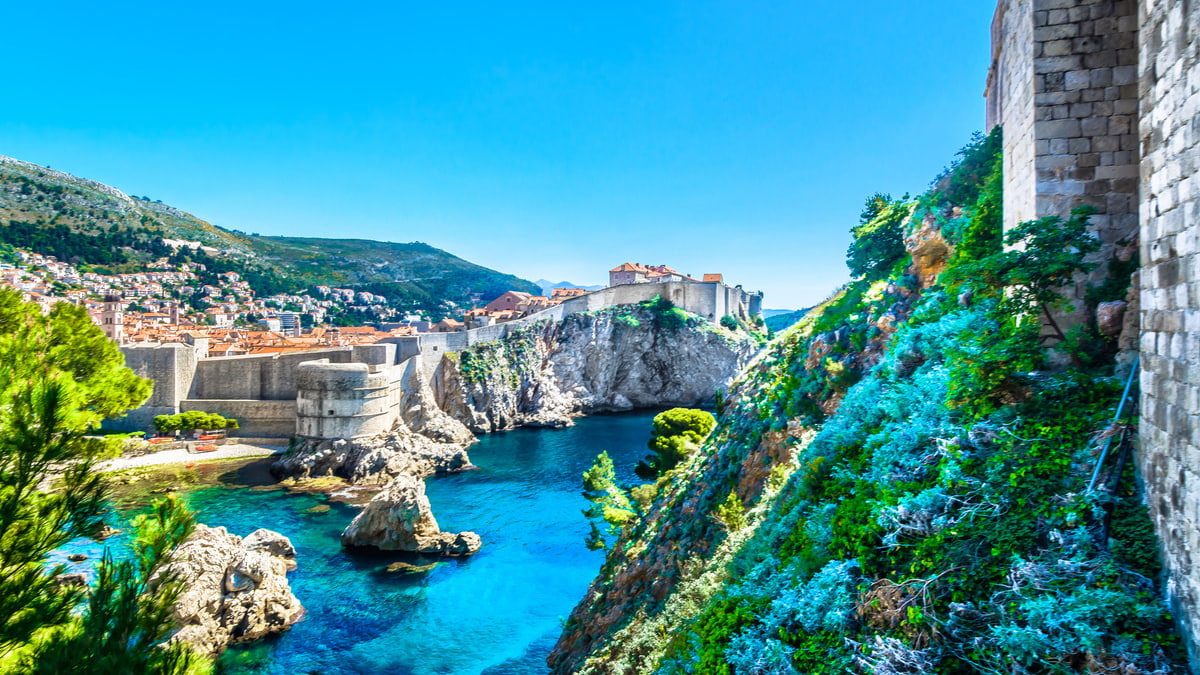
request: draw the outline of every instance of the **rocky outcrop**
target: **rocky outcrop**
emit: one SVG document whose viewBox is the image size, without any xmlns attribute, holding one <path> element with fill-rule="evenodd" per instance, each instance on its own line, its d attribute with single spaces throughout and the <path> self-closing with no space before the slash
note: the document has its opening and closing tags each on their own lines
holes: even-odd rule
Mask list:
<svg viewBox="0 0 1200 675">
<path fill-rule="evenodd" d="M 469 429 L 458 419 L 439 408 L 436 399 L 429 383 L 430 379 L 423 369 L 424 360 L 417 358 L 410 361 L 402 383 L 401 418 L 407 428 L 435 442 L 443 443 L 469 444 L 477 440 Z"/>
<path fill-rule="evenodd" d="M 568 316 L 560 322 L 545 322 L 520 329 L 500 340 L 477 344 L 462 353 L 446 355 L 434 373 L 433 391 L 440 407 L 477 433 L 522 426 L 560 426 L 583 414 L 671 406 L 692 406 L 712 402 L 717 391 L 728 384 L 757 351 L 757 345 L 746 333 L 728 331 L 704 319 L 675 309 L 664 311 L 639 304 Z"/>
<path fill-rule="evenodd" d="M 232 643 L 249 641 L 286 630 L 303 615 L 303 607 L 291 591 L 286 575 L 288 569 L 295 567 L 295 552 L 289 540 L 276 532 L 260 529 L 243 539 L 227 532 L 224 528 L 198 525 L 192 535 L 172 553 L 171 559 L 159 575 L 171 575 L 182 584 L 183 592 L 174 607 L 174 616 L 181 628 L 170 640 L 187 642 L 201 653 L 217 655 Z"/>
<path fill-rule="evenodd" d="M 458 471 L 471 468 L 470 459 L 462 445 L 451 443 L 439 443 L 401 427 L 389 435 L 354 439 L 316 440 L 302 441 L 272 465 L 272 473 L 278 477 L 306 479 L 324 476 L 339 476 L 359 485 L 383 485 L 399 476 L 422 476 Z"/>
<path fill-rule="evenodd" d="M 402 474 L 371 500 L 342 533 L 341 538 L 343 545 L 353 547 L 371 546 L 384 550 L 404 551 L 455 556 L 470 555 L 478 551 L 481 544 L 480 538 L 473 532 L 451 533 L 441 532 L 431 510 L 422 478 Z"/>
</svg>

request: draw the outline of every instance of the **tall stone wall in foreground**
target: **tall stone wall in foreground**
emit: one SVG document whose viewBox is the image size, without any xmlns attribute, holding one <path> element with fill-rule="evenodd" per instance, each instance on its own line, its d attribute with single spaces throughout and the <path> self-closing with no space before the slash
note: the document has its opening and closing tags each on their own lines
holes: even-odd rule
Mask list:
<svg viewBox="0 0 1200 675">
<path fill-rule="evenodd" d="M 993 62 L 986 91 L 989 124 L 1004 124 L 1006 229 L 1032 217 L 1065 216 L 1075 205 L 1090 204 L 1099 210 L 1092 223 L 1106 250 L 1136 234 L 1141 246 L 1140 301 L 1141 404 L 1139 461 L 1147 499 L 1162 545 L 1168 598 L 1183 630 L 1194 671 L 1200 675 L 1200 281 L 1200 33 L 1200 0 L 999 0 L 993 30 Z"/>
<path fill-rule="evenodd" d="M 1168 593 L 1174 612 L 1185 626 L 1193 670 L 1200 672 L 1200 424 L 1200 176 L 1197 171 L 1200 161 L 1200 3 L 1190 0 L 1142 0 L 1140 11 L 1141 174 L 1142 292 L 1140 462 L 1150 508 L 1162 542 Z"/>
</svg>

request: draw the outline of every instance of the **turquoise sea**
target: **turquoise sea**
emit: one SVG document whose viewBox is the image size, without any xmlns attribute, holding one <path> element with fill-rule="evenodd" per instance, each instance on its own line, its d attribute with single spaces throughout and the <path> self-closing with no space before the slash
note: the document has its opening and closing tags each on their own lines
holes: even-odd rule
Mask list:
<svg viewBox="0 0 1200 675">
<path fill-rule="evenodd" d="M 223 478 L 228 484 L 202 488 L 186 497 L 203 522 L 243 536 L 262 526 L 289 536 L 297 550 L 298 569 L 288 575 L 294 592 L 308 611 L 305 619 L 281 636 L 230 650 L 220 659 L 221 672 L 235 674 L 283 674 L 508 675 L 548 672 L 545 661 L 571 609 L 582 598 L 604 556 L 583 546 L 589 528 L 581 512 L 588 505 L 581 495 L 580 475 L 603 449 L 611 453 L 622 480 L 636 481 L 631 469 L 645 454 L 653 413 L 585 417 L 566 429 L 524 429 L 487 435 L 468 450 L 478 470 L 427 478 L 427 494 L 443 531 L 473 530 L 481 536 L 484 547 L 472 558 L 446 561 L 428 573 L 404 575 L 385 571 L 391 561 L 427 562 L 411 555 L 343 551 L 338 534 L 357 512 L 353 507 L 327 501 L 325 496 L 249 488 L 232 472 Z M 308 512 L 312 507 L 328 503 L 332 508 L 322 513 Z M 89 543 L 90 555 L 99 554 L 99 546 Z"/>
</svg>

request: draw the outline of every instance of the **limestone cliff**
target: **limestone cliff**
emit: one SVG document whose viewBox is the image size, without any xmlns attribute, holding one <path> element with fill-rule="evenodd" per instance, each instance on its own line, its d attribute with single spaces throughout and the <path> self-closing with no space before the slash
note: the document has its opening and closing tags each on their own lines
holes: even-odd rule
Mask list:
<svg viewBox="0 0 1200 675">
<path fill-rule="evenodd" d="M 569 316 L 559 322 L 546 322 L 521 329 L 501 340 L 478 344 L 458 354 L 447 354 L 434 372 L 432 390 L 440 407 L 477 433 L 522 426 L 562 426 L 581 414 L 674 406 L 693 406 L 713 402 L 716 392 L 728 384 L 758 349 L 757 343 L 743 330 L 732 331 L 663 303 L 642 303 Z"/>
</svg>

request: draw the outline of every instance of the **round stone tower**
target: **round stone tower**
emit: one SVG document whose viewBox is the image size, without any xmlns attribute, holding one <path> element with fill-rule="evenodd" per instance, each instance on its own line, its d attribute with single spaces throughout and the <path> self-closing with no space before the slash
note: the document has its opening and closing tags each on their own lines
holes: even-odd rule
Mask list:
<svg viewBox="0 0 1200 675">
<path fill-rule="evenodd" d="M 364 363 L 331 363 L 323 359 L 299 364 L 295 372 L 297 391 L 296 407 L 297 421 L 297 434 L 302 437 L 323 439 L 363 437 L 388 432 L 396 421 L 397 409 L 390 395 L 389 379 L 385 372 L 371 372 L 371 367 Z"/>
</svg>

